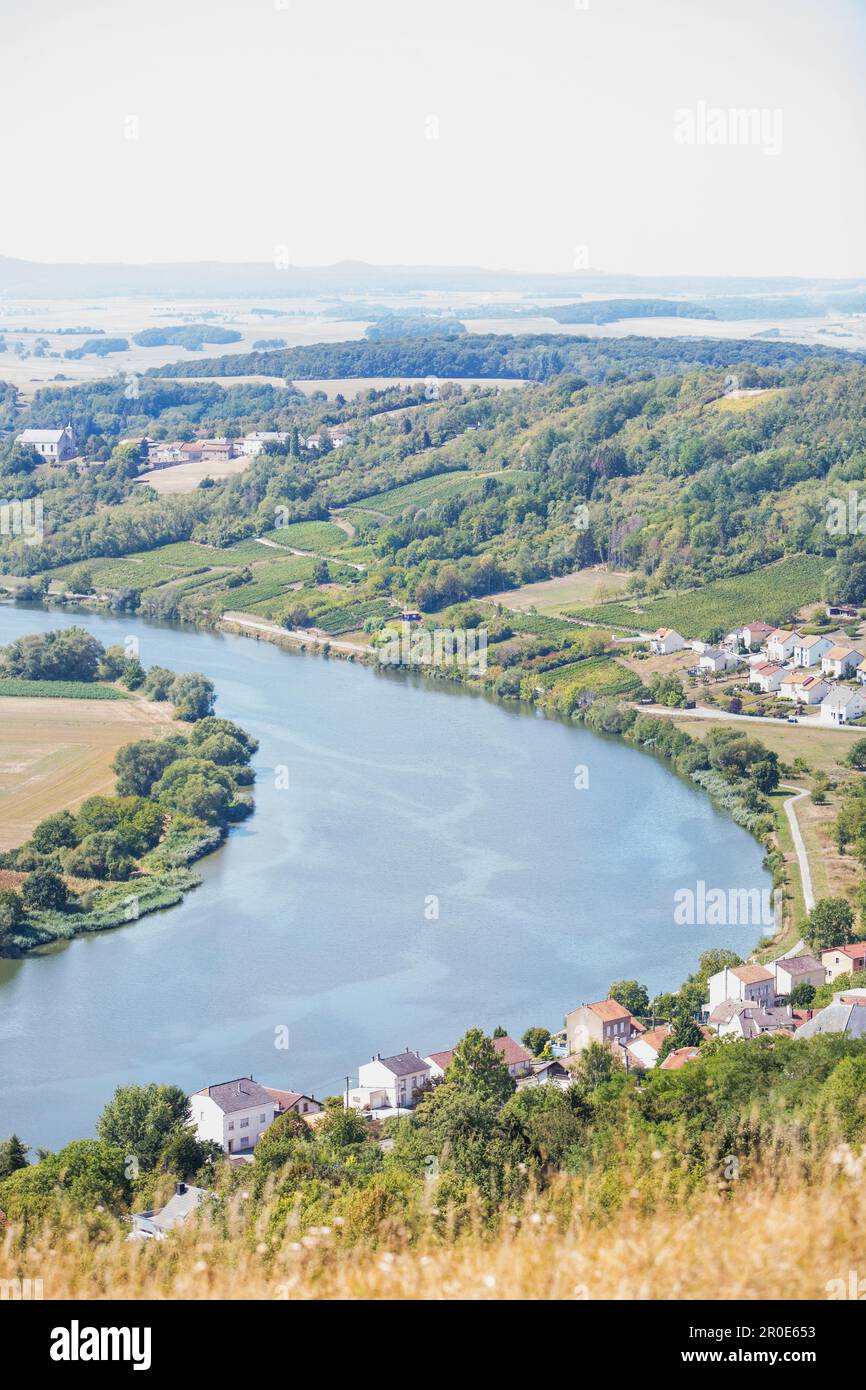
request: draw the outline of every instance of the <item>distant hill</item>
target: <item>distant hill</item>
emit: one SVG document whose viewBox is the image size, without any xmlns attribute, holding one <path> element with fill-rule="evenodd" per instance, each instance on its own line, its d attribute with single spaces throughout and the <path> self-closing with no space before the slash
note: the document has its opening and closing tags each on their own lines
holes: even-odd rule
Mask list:
<svg viewBox="0 0 866 1390">
<path fill-rule="evenodd" d="M 379 266 L 353 260 L 328 266 L 279 268 L 267 263 L 184 262 L 144 264 L 48 264 L 0 256 L 0 295 L 10 298 L 93 298 L 131 296 L 220 298 L 227 297 L 273 298 L 343 294 L 407 293 L 414 290 L 489 291 L 501 290 L 554 295 L 579 295 L 583 293 L 636 294 L 758 294 L 857 289 L 863 280 L 824 280 L 791 277 L 641 276 L 590 273 L 554 274 L 496 271 L 470 266 Z"/>
</svg>

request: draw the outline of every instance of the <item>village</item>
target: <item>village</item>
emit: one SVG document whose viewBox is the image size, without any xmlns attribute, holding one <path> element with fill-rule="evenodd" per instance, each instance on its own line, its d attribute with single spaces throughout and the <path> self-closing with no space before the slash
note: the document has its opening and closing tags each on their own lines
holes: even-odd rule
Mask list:
<svg viewBox="0 0 866 1390">
<path fill-rule="evenodd" d="M 700 640 L 688 641 L 673 629 L 661 628 L 649 637 L 650 650 L 657 657 L 692 651 L 698 661 L 687 667 L 687 674 L 706 682 L 730 673 L 744 680 L 746 690 L 791 704 L 790 722 L 838 727 L 860 719 L 866 714 L 866 641 L 860 640 L 859 647 L 851 646 L 840 633 L 808 634 L 786 628 L 775 628 L 762 621 L 752 621 L 728 633 L 717 646 Z M 858 609 L 828 604 L 824 612 L 829 623 L 850 623 L 858 620 Z"/>
<path fill-rule="evenodd" d="M 408 1047 L 392 1055 L 376 1054 L 357 1067 L 358 1085 L 350 1088 L 347 1076 L 345 1095 L 321 1100 L 310 1094 L 260 1084 L 250 1075 L 206 1086 L 189 1096 L 189 1124 L 198 1140 L 214 1144 L 235 1168 L 255 1163 L 255 1146 L 278 1117 L 293 1115 L 314 1128 L 334 1105 L 354 1110 L 373 1124 L 410 1115 L 418 1103 L 447 1077 L 456 1046 L 424 1055 Z M 725 967 L 708 978 L 709 996 L 696 1027 L 703 1041 L 748 1042 L 768 1035 L 807 1039 L 829 1033 L 852 1039 L 866 1038 L 866 987 L 844 987 L 821 1009 L 793 1006 L 799 986 L 818 986 L 860 976 L 866 983 L 866 940 L 820 951 L 820 957 L 795 950 L 763 965 L 749 963 Z M 528 1031 L 547 1037 L 536 1053 L 498 1028 L 491 1043 L 517 1089 L 550 1085 L 565 1090 L 576 1084 L 574 1069 L 590 1047 L 604 1047 L 625 1072 L 678 1071 L 701 1057 L 700 1043 L 674 1047 L 674 1027 L 670 1022 L 642 1021 L 613 997 L 576 1006 L 566 1014 L 562 1030 L 550 1035 L 543 1028 Z M 164 1207 L 132 1214 L 130 1240 L 162 1240 L 213 1194 L 205 1188 L 179 1181 Z M 385 1152 L 394 1144 L 393 1137 L 378 1139 Z"/>
</svg>

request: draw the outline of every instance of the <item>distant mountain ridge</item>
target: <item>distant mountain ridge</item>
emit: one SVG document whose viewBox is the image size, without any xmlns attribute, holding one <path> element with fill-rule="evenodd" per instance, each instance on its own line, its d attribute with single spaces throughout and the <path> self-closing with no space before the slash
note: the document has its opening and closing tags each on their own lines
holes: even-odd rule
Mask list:
<svg viewBox="0 0 866 1390">
<path fill-rule="evenodd" d="M 407 293 L 414 290 L 477 292 L 504 291 L 559 295 L 588 293 L 633 294 L 754 294 L 850 290 L 865 284 L 863 278 L 827 280 L 804 277 L 646 276 L 599 273 L 547 274 L 490 270 L 468 266 L 380 266 L 350 260 L 327 266 L 290 266 L 282 269 L 268 263 L 174 262 L 137 265 L 120 263 L 50 264 L 0 256 L 0 297 L 15 299 L 104 298 L 134 296 L 182 298 L 288 298 L 353 293 Z"/>
</svg>

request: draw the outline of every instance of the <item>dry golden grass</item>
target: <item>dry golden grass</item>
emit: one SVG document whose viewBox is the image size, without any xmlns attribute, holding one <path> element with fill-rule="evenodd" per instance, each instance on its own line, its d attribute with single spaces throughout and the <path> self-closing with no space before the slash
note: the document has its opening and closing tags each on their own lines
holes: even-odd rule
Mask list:
<svg viewBox="0 0 866 1390">
<path fill-rule="evenodd" d="M 377 1248 L 340 1248 L 340 1227 L 316 1229 L 301 1238 L 289 1225 L 277 1243 L 267 1237 L 264 1221 L 258 1231 L 243 1231 L 244 1202 L 236 1196 L 223 1230 L 207 1219 L 178 1231 L 163 1242 L 129 1242 L 121 1229 L 102 1241 L 82 1227 L 33 1238 L 22 1252 L 20 1233 L 10 1228 L 0 1246 L 0 1278 L 42 1278 L 46 1299 L 265 1299 L 556 1300 L 819 1299 L 827 1297 L 828 1280 L 847 1279 L 850 1269 L 866 1272 L 866 1192 L 861 1169 L 847 1154 L 848 1174 L 838 1167 L 816 1186 L 755 1180 L 734 1182 L 652 1215 L 643 1214 L 636 1198 L 603 1226 L 584 1222 L 578 1207 L 567 1221 L 549 1214 L 558 1194 L 548 1194 L 544 1209 L 527 1209 L 492 1240 L 474 1232 L 449 1245 L 427 1243 L 408 1248 L 398 1228 L 380 1230 Z"/>
<path fill-rule="evenodd" d="M 177 727 L 171 719 L 172 706 L 139 700 L 105 701 L 0 696 L 0 850 L 20 846 L 43 817 L 62 809 L 74 810 L 90 795 L 112 792 L 115 780 L 110 766 L 118 747 L 141 739 L 166 735 Z"/>
</svg>

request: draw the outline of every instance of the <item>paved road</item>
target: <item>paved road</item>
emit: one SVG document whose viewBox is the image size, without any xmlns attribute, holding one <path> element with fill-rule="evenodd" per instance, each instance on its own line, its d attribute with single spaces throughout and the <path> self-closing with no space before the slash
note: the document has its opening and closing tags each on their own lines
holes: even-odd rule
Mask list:
<svg viewBox="0 0 866 1390">
<path fill-rule="evenodd" d="M 777 727 L 787 727 L 787 721 L 768 716 L 757 716 L 727 713 L 719 710 L 704 707 L 689 709 L 652 705 L 638 705 L 638 712 L 677 718 L 689 718 L 722 721 L 741 721 L 747 724 L 771 724 Z M 834 732 L 839 731 L 864 736 L 864 728 L 856 726 L 831 726 L 819 723 L 817 719 L 796 719 L 797 727 L 813 731 Z"/>
</svg>

